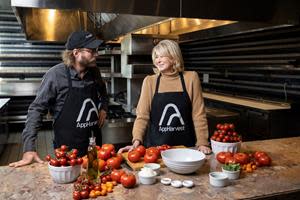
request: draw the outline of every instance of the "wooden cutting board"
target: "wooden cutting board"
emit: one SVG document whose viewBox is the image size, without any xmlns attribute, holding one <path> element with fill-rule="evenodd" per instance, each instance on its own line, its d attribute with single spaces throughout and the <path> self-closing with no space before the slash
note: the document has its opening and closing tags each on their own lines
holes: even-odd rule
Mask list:
<svg viewBox="0 0 300 200">
<path fill-rule="evenodd" d="M 137 171 L 141 169 L 141 167 L 142 169 L 145 163 L 142 156 L 141 161 L 134 163 L 132 163 L 132 162 L 128 160 L 128 152 L 124 152 L 123 154 L 122 152 L 122 155 L 124 159 L 131 168 L 132 170 Z M 165 167 L 164 162 L 163 164 L 162 158 L 159 158 L 157 162 L 158 163 L 162 166 L 160 167 Z M 171 148 L 186 148 L 185 146 L 181 145 L 179 146 L 174 146 Z"/>
</svg>

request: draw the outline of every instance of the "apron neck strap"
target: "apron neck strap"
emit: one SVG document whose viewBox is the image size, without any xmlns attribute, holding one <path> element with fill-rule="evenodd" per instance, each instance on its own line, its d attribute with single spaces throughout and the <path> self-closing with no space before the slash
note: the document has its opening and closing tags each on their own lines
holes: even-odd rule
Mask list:
<svg viewBox="0 0 300 200">
<path fill-rule="evenodd" d="M 187 91 L 186 88 L 184 79 L 183 74 L 182 72 L 179 72 L 180 77 L 183 90 L 185 93 Z M 158 93 L 159 85 L 160 84 L 161 72 L 158 77 L 156 82 L 156 86 L 155 93 Z"/>
</svg>

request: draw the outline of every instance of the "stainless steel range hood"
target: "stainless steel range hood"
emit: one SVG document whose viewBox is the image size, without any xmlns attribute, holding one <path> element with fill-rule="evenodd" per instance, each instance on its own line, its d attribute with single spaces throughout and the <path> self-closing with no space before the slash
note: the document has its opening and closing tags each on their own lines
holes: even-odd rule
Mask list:
<svg viewBox="0 0 300 200">
<path fill-rule="evenodd" d="M 227 20 L 242 21 L 282 23 L 299 23 L 299 1 L 295 0 L 285 1 L 287 0 L 228 0 L 224 1 L 218 0 L 146 0 L 142 1 L 130 0 L 36 0 L 11 0 L 11 4 L 26 34 L 27 39 L 31 40 L 54 41 L 65 41 L 69 33 L 75 30 L 82 29 L 91 31 L 95 33 L 103 39 L 109 40 L 149 25 L 172 18 L 182 18 L 180 17 L 193 18 Z M 105 24 L 102 23 L 103 19 L 98 17 L 104 14 L 108 19 Z M 111 14 L 115 16 L 109 19 Z"/>
</svg>

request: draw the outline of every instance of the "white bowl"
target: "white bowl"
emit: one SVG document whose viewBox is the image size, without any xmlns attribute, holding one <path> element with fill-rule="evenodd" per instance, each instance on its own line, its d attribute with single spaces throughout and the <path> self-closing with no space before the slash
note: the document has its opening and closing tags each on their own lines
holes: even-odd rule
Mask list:
<svg viewBox="0 0 300 200">
<path fill-rule="evenodd" d="M 150 176 L 144 176 L 141 170 L 138 174 L 139 179 L 140 183 L 148 185 L 153 184 L 156 182 L 156 175 L 157 175 L 155 171 L 153 171 L 154 173 L 154 175 Z"/>
<path fill-rule="evenodd" d="M 235 153 L 240 151 L 241 146 L 241 142 L 229 143 L 219 142 L 212 140 L 211 139 L 211 143 L 212 151 L 215 155 L 220 152 L 230 152 Z"/>
<path fill-rule="evenodd" d="M 156 163 L 146 163 L 145 162 L 144 167 L 149 168 L 156 172 L 157 175 L 161 174 L 160 173 L 160 164 Z"/>
<path fill-rule="evenodd" d="M 223 187 L 227 185 L 228 183 L 228 177 L 225 173 L 221 172 L 212 172 L 210 173 L 209 174 L 209 180 L 211 185 L 217 187 Z"/>
<path fill-rule="evenodd" d="M 236 171 L 230 171 L 223 169 L 223 166 L 222 168 L 222 172 L 226 174 L 228 177 L 228 179 L 233 180 L 235 180 L 239 178 L 240 174 L 240 170 Z"/>
<path fill-rule="evenodd" d="M 171 149 L 161 152 L 162 159 L 165 165 L 172 171 L 176 173 L 183 174 L 188 174 L 192 173 L 196 171 L 202 166 L 205 161 L 205 154 L 197 150 L 189 149 L 185 148 L 181 148 L 179 149 Z"/>
<path fill-rule="evenodd" d="M 48 163 L 48 168 L 53 181 L 57 183 L 69 183 L 75 181 L 80 174 L 81 167 L 80 165 L 70 166 L 65 166 L 57 167 L 53 166 Z"/>
</svg>

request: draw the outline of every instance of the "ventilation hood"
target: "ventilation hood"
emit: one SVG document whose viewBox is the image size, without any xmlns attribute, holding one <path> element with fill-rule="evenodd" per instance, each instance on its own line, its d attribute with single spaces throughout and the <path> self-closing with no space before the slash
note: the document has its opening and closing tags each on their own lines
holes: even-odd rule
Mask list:
<svg viewBox="0 0 300 200">
<path fill-rule="evenodd" d="M 141 1 L 131 0 L 25 0 L 11 0 L 11 4 L 19 22 L 22 26 L 28 40 L 43 41 L 65 41 L 70 32 L 81 29 L 90 31 L 94 33 L 100 38 L 106 40 L 112 40 L 126 34 L 154 24 L 165 22 L 171 19 L 178 18 L 191 18 L 221 20 L 230 20 L 243 22 L 276 23 L 274 24 L 289 23 L 299 23 L 300 10 L 298 0 L 292 0 L 288 1 L 284 0 L 228 0 L 224 1 L 216 0 L 145 0 Z"/>
</svg>

